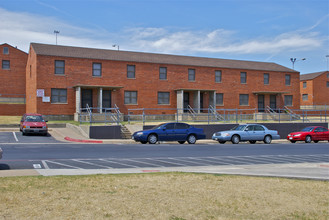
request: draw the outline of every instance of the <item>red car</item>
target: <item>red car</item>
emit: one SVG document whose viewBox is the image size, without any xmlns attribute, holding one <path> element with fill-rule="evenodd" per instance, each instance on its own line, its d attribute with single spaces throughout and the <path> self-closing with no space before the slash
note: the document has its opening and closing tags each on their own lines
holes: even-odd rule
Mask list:
<svg viewBox="0 0 329 220">
<path fill-rule="evenodd" d="M 27 113 L 23 115 L 21 120 L 20 123 L 20 130 L 22 133 L 24 135 L 28 133 L 40 134 L 47 135 L 48 129 L 48 127 L 46 123 L 47 121 L 43 119 L 42 115 L 41 114 L 31 113 Z"/>
<path fill-rule="evenodd" d="M 297 141 L 305 141 L 305 143 L 311 143 L 311 141 L 315 141 L 313 142 L 316 143 L 319 141 L 328 141 L 329 143 L 329 131 L 327 128 L 319 126 L 309 126 L 311 127 L 307 127 L 298 132 L 295 132 L 288 134 L 287 139 L 288 140 L 292 143 L 294 143 Z"/>
</svg>

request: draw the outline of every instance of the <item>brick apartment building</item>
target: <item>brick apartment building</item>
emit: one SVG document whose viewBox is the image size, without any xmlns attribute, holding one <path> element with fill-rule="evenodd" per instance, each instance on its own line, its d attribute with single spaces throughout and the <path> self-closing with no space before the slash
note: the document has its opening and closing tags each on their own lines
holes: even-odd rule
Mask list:
<svg viewBox="0 0 329 220">
<path fill-rule="evenodd" d="M 0 58 L 1 62 L 0 77 L 1 86 L 0 87 L 0 115 L 21 115 L 25 113 L 26 108 L 25 104 L 26 84 L 25 75 L 26 73 L 27 53 L 24 52 L 8 44 L 0 44 Z"/>
<path fill-rule="evenodd" d="M 302 107 L 318 106 L 325 106 L 325 105 L 329 106 L 329 71 L 321 71 L 323 72 L 318 72 L 307 74 L 300 75 L 300 88 L 301 100 L 300 102 Z"/>
<path fill-rule="evenodd" d="M 101 108 L 118 106 L 122 113 L 127 114 L 129 109 L 144 108 L 163 108 L 154 112 L 160 114 L 165 114 L 170 112 L 169 108 L 182 109 L 188 105 L 200 111 L 210 105 L 223 109 L 246 109 L 257 108 L 262 112 L 267 105 L 274 109 L 288 106 L 293 109 L 300 109 L 300 95 L 299 72 L 274 63 L 207 58 L 124 51 L 84 48 L 31 43 L 26 68 L 26 112 L 36 112 L 46 115 L 73 115 L 80 112 L 87 104 L 91 107 L 97 107 Z"/>
</svg>

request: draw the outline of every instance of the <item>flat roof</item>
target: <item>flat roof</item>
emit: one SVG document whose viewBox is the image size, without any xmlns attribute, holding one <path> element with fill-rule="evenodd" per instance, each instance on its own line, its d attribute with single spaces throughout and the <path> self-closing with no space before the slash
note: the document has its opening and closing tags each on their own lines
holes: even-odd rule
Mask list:
<svg viewBox="0 0 329 220">
<path fill-rule="evenodd" d="M 299 73 L 299 72 L 275 63 L 269 62 L 265 62 L 249 61 L 214 58 L 200 57 L 176 55 L 165 54 L 149 53 L 142 52 L 122 51 L 105 49 L 101 49 L 77 47 L 68 46 L 52 45 L 36 43 L 31 43 L 31 46 L 37 55 L 80 58 L 103 60 L 125 61 L 130 62 L 150 63 L 174 65 L 199 66 L 202 67 L 212 67 L 220 69 L 224 68 L 246 70 L 258 70 L 263 71 L 288 72 Z"/>
</svg>

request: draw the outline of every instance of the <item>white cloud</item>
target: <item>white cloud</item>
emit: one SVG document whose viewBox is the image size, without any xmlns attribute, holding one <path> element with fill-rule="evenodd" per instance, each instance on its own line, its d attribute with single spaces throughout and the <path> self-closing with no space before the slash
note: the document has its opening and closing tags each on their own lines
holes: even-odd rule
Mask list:
<svg viewBox="0 0 329 220">
<path fill-rule="evenodd" d="M 282 52 L 312 50 L 321 47 L 325 40 L 320 38 L 318 33 L 306 33 L 299 31 L 289 33 L 285 33 L 268 38 L 252 39 L 240 39 L 237 32 L 223 29 L 196 31 L 168 28 L 138 28 L 124 29 L 118 33 L 111 33 L 99 27 L 92 29 L 78 27 L 52 17 L 47 17 L 24 13 L 11 12 L 0 8 L 1 21 L 0 24 L 0 43 L 8 43 L 21 49 L 27 51 L 30 42 L 55 44 L 55 39 L 54 30 L 59 30 L 58 40 L 58 44 L 74 46 L 105 48 L 112 48 L 112 44 L 120 44 L 120 49 L 127 50 L 172 53 L 182 54 L 209 53 L 248 54 L 266 54 L 270 55 Z M 322 18 L 320 22 L 325 18 Z"/>
</svg>

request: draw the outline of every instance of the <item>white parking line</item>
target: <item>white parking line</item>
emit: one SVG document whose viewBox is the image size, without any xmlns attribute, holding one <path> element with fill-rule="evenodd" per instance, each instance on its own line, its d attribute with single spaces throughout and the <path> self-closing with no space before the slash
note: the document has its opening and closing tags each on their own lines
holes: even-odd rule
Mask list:
<svg viewBox="0 0 329 220">
<path fill-rule="evenodd" d="M 61 163 L 53 161 L 47 160 L 45 160 L 46 162 L 55 164 L 68 167 L 76 169 L 84 169 L 82 168 L 73 166 Z"/>
<path fill-rule="evenodd" d="M 41 161 L 45 169 L 49 169 L 49 167 L 45 160 L 43 160 Z"/>
<path fill-rule="evenodd" d="M 12 132 L 14 137 L 16 141 L 17 143 L 18 141 L 18 140 L 16 136 L 15 132 Z"/>
<path fill-rule="evenodd" d="M 125 159 L 123 160 L 130 161 L 137 163 L 141 163 L 154 166 L 157 167 L 163 167 L 165 166 L 160 166 L 156 164 L 145 162 L 137 160 L 127 159 Z"/>
<path fill-rule="evenodd" d="M 105 166 L 96 164 L 89 162 L 83 161 L 76 159 L 72 159 L 72 161 L 74 161 L 86 164 L 90 165 L 97 166 L 104 168 L 107 168 L 110 169 L 114 167 Z"/>
<path fill-rule="evenodd" d="M 136 166 L 128 164 L 121 163 L 106 159 L 98 159 L 101 161 L 110 162 L 108 163 L 113 163 L 125 166 L 130 167 L 141 168 L 138 166 Z"/>
</svg>

